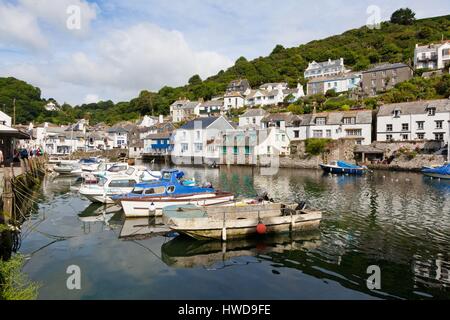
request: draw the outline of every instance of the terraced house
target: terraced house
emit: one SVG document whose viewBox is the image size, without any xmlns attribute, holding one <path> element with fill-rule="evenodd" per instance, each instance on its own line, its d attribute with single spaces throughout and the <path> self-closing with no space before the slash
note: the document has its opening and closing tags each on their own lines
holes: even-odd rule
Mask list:
<svg viewBox="0 0 450 320">
<path fill-rule="evenodd" d="M 440 100 L 421 101 L 393 104 L 389 104 L 381 106 L 377 115 L 377 141 L 440 141 L 444 144 L 449 142 L 450 99 L 442 99 Z"/>
<path fill-rule="evenodd" d="M 192 102 L 187 99 L 181 99 L 174 102 L 170 107 L 170 114 L 174 123 L 185 121 L 196 117 L 200 115 L 200 107 L 201 103 L 197 101 Z"/>
</svg>

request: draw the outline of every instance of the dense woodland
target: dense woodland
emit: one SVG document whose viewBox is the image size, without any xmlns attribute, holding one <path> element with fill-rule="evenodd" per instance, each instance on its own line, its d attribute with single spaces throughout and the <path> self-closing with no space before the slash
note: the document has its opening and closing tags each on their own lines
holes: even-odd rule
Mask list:
<svg viewBox="0 0 450 320">
<path fill-rule="evenodd" d="M 247 78 L 253 87 L 269 82 L 287 82 L 292 86 L 296 86 L 298 82 L 306 84 L 302 74 L 310 61 L 322 61 L 344 57 L 346 66 L 356 70 L 363 70 L 374 64 L 385 62 L 404 62 L 411 65 L 414 54 L 415 44 L 437 42 L 443 39 L 450 39 L 450 16 L 445 16 L 418 20 L 414 20 L 414 13 L 400 10 L 392 15 L 391 21 L 382 23 L 380 29 L 372 29 L 365 26 L 345 33 L 292 48 L 285 48 L 280 45 L 276 46 L 270 55 L 250 61 L 243 57 L 239 58 L 234 66 L 202 81 L 198 75 L 193 75 L 185 86 L 174 88 L 166 86 L 157 92 L 142 91 L 138 97 L 128 102 L 115 103 L 108 101 L 77 106 L 60 105 L 60 111 L 49 112 L 43 107 L 49 100 L 42 99 L 40 89 L 13 78 L 0 78 L 0 108 L 12 116 L 13 98 L 16 98 L 16 123 L 27 123 L 31 121 L 41 123 L 46 121 L 58 124 L 67 123 L 83 117 L 90 119 L 91 123 L 105 122 L 111 124 L 124 120 L 136 119 L 145 114 L 168 114 L 170 104 L 180 97 L 186 97 L 192 100 L 202 98 L 206 100 L 223 93 L 230 81 L 239 78 Z M 374 108 L 380 103 L 412 101 L 419 99 L 436 99 L 450 96 L 450 75 L 446 75 L 428 80 L 421 78 L 419 73 L 413 80 L 397 85 L 394 89 L 378 97 L 361 100 L 353 100 L 343 96 L 336 96 L 332 93 L 304 98 L 292 105 L 275 108 L 268 111 L 291 111 L 299 114 L 311 112 L 312 106 L 317 106 L 318 111 L 337 110 L 345 110 L 355 107 Z"/>
</svg>

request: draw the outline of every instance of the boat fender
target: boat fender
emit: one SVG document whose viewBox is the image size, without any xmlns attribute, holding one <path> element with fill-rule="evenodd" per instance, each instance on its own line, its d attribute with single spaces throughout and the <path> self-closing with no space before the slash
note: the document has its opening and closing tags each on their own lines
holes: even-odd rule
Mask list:
<svg viewBox="0 0 450 320">
<path fill-rule="evenodd" d="M 223 227 L 222 230 L 222 240 L 225 241 L 227 240 L 227 232 L 226 227 Z"/>
<path fill-rule="evenodd" d="M 256 230 L 259 235 L 263 235 L 267 233 L 267 229 L 266 225 L 261 222 L 257 225 Z"/>
</svg>

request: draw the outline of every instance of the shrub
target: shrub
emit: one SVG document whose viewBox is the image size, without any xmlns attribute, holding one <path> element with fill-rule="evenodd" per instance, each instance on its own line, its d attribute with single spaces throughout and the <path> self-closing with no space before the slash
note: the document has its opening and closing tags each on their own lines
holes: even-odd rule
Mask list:
<svg viewBox="0 0 450 320">
<path fill-rule="evenodd" d="M 326 151 L 329 144 L 332 140 L 330 139 L 314 138 L 310 138 L 312 139 L 307 139 L 305 143 L 305 150 L 307 154 L 314 155 L 319 155 L 325 152 Z"/>
<path fill-rule="evenodd" d="M 39 287 L 36 283 L 30 282 L 26 276 L 21 271 L 25 259 L 21 255 L 17 255 L 6 261 L 0 260 L 0 300 L 33 300 L 37 298 L 37 291 Z"/>
</svg>

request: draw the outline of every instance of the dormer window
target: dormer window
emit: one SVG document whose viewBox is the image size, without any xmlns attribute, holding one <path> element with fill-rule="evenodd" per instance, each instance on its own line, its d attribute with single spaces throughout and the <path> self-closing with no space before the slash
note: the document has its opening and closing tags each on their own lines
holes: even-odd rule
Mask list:
<svg viewBox="0 0 450 320">
<path fill-rule="evenodd" d="M 436 114 L 436 108 L 430 107 L 426 110 L 428 110 L 428 116 L 435 116 Z"/>
<path fill-rule="evenodd" d="M 400 117 L 401 113 L 401 110 L 397 110 L 399 109 L 395 110 L 394 111 L 394 117 L 396 118 Z"/>
<path fill-rule="evenodd" d="M 347 117 L 343 118 L 343 124 L 348 125 L 357 123 L 356 122 L 356 118 L 354 117 Z"/>
<path fill-rule="evenodd" d="M 326 118 L 316 118 L 316 125 L 326 125 Z"/>
</svg>

